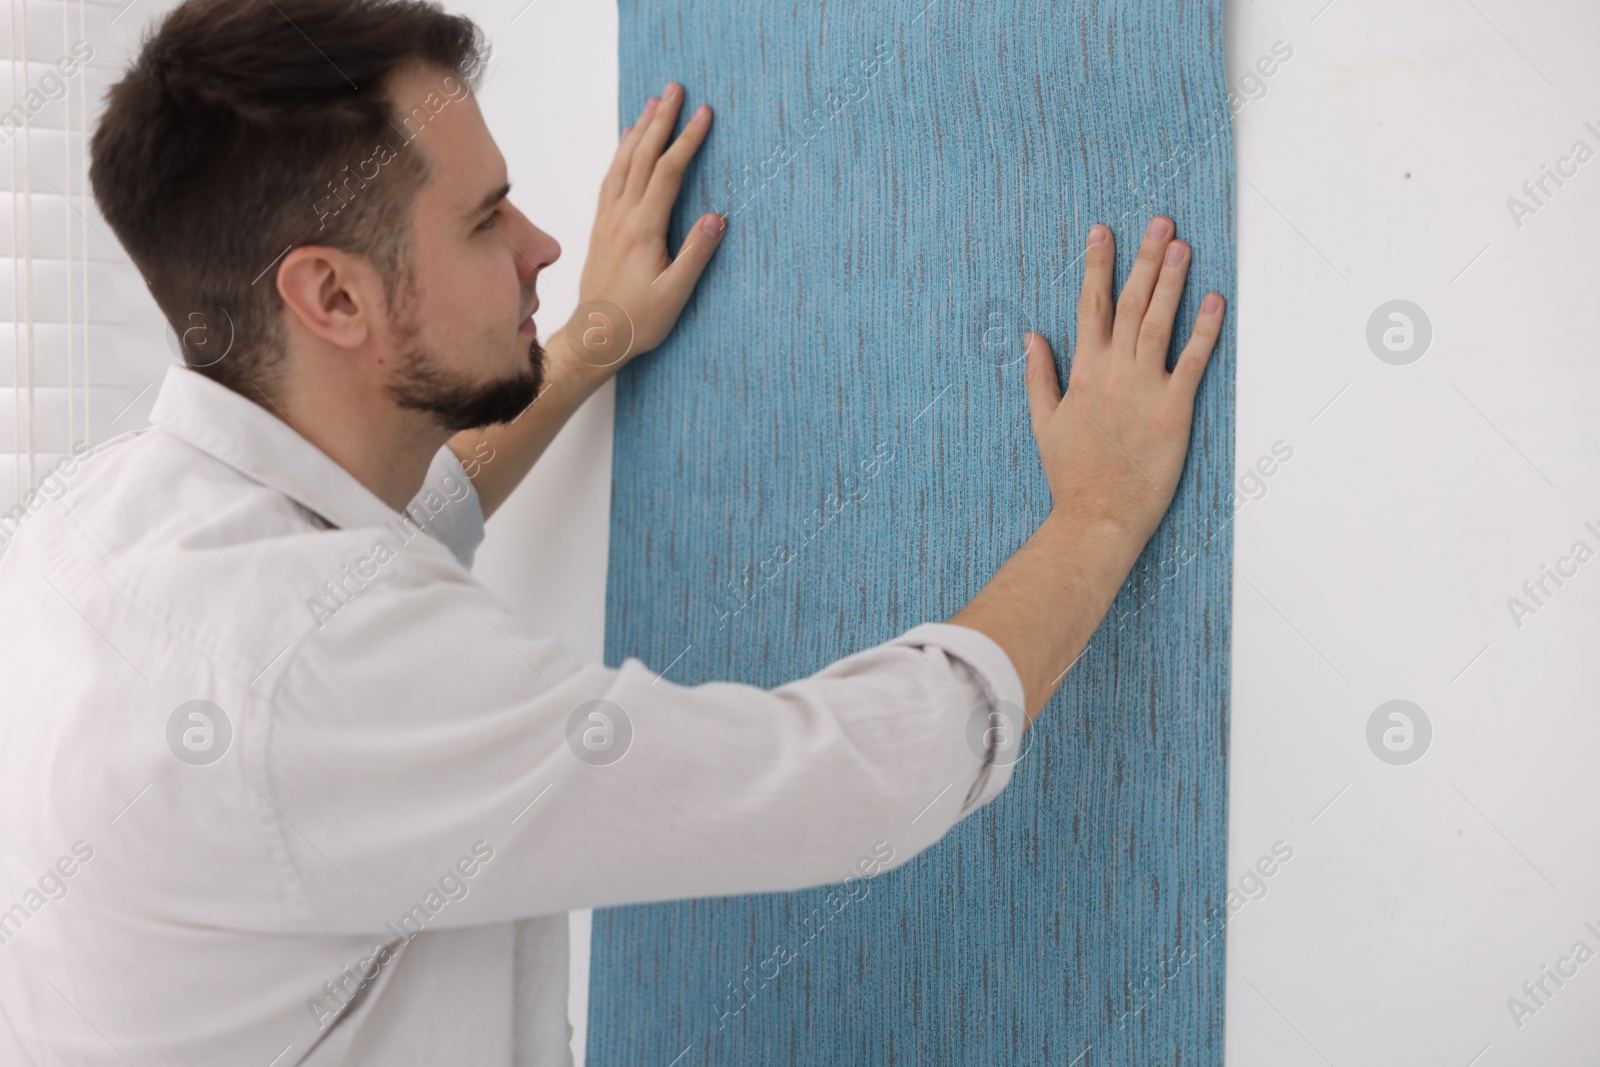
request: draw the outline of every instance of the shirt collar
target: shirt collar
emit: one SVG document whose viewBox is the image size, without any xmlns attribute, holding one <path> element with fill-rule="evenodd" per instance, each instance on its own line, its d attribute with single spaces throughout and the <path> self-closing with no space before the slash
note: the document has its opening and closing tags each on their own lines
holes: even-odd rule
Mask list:
<svg viewBox="0 0 1600 1067">
<path fill-rule="evenodd" d="M 185 366 L 170 366 L 149 417 L 152 424 L 290 498 L 339 528 L 377 527 L 401 516 L 286 422 L 235 391 Z"/>
</svg>

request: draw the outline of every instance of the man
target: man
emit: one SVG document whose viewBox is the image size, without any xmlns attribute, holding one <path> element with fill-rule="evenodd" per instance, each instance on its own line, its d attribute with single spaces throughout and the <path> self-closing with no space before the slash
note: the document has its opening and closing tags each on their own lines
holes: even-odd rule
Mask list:
<svg viewBox="0 0 1600 1067">
<path fill-rule="evenodd" d="M 0 1060 L 6 1063 L 567 1064 L 566 909 L 815 886 L 903 864 L 1000 791 L 1011 771 L 993 750 L 1038 714 L 1082 649 L 1171 500 L 1185 456 L 1196 389 L 1221 324 L 1222 300 L 1212 293 L 1171 373 L 1166 357 L 1190 253 L 1167 218 L 1154 219 L 1115 307 L 1111 234 L 1090 230 L 1075 357 L 1064 397 L 1044 338 L 1030 334 L 1027 377 L 1033 428 L 1055 503 L 1051 516 L 964 610 L 770 692 L 731 682 L 680 688 L 633 659 L 614 669 L 582 662 L 526 628 L 467 573 L 483 526 L 575 409 L 617 367 L 585 350 L 588 321 L 537 341 L 535 280 L 560 249 L 509 201 L 505 165 L 468 88 L 484 54 L 473 24 L 415 0 L 189 0 L 168 16 L 112 91 L 92 145 L 95 198 L 181 339 L 187 365 L 169 370 L 147 431 L 126 435 L 62 466 L 62 490 L 23 525 L 0 561 L 0 642 L 8 661 L 0 729 L 0 809 L 7 813 L 0 912 Z M 673 259 L 664 238 L 683 172 L 711 125 L 703 106 L 673 140 L 683 93 L 671 84 L 624 134 L 604 184 L 580 298 L 622 308 L 640 354 L 666 337 L 720 240 L 723 220 L 701 218 Z M 613 706 L 626 712 L 632 740 L 615 759 Z M 967 745 L 975 708 L 985 750 Z"/>
</svg>

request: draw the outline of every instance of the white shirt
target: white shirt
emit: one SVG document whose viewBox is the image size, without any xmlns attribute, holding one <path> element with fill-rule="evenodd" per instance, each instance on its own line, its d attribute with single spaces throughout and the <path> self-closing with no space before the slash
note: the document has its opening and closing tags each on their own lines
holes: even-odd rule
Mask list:
<svg viewBox="0 0 1600 1067">
<path fill-rule="evenodd" d="M 1019 677 L 999 645 L 973 629 L 932 623 L 770 692 L 731 682 L 679 687 L 632 658 L 615 669 L 582 661 L 530 630 L 467 571 L 484 527 L 475 491 L 448 447 L 435 458 L 423 490 L 402 518 L 272 413 L 193 371 L 170 369 L 146 430 L 125 435 L 63 463 L 0 556 L 0 813 L 0 1063 L 11 1064 L 567 1064 L 566 909 L 795 889 L 869 876 L 910 859 L 1005 787 L 1012 768 L 973 749 L 973 717 L 1024 701 Z"/>
</svg>

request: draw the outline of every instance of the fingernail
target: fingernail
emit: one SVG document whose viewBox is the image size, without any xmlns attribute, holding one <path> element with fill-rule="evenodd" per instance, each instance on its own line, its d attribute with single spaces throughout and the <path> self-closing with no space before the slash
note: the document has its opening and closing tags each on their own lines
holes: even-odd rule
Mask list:
<svg viewBox="0 0 1600 1067">
<path fill-rule="evenodd" d="M 1166 237 L 1170 231 L 1168 221 L 1163 217 L 1158 217 L 1152 220 L 1148 230 L 1148 237 L 1159 240 Z"/>
<path fill-rule="evenodd" d="M 1166 255 L 1166 264 L 1175 266 L 1182 262 L 1186 249 L 1182 242 L 1175 242 L 1169 245 Z"/>
<path fill-rule="evenodd" d="M 722 234 L 725 228 L 725 222 L 724 217 L 720 214 L 712 214 L 705 219 L 702 224 L 702 228 L 708 233 L 714 237 Z"/>
<path fill-rule="evenodd" d="M 675 83 L 669 82 L 665 87 L 662 94 L 663 99 L 669 99 L 676 95 L 677 87 Z"/>
<path fill-rule="evenodd" d="M 709 116 L 710 110 L 708 106 L 702 103 L 696 110 L 694 114 L 694 119 L 701 119 Z"/>
<path fill-rule="evenodd" d="M 644 118 L 653 114 L 659 102 L 657 97 L 651 97 L 648 101 L 642 114 Z"/>
<path fill-rule="evenodd" d="M 1109 238 L 1109 229 L 1103 225 L 1096 224 L 1090 227 L 1088 238 L 1088 244 L 1092 247 L 1103 245 Z"/>
<path fill-rule="evenodd" d="M 1210 293 L 1204 299 L 1202 306 L 1202 313 L 1207 314 L 1213 314 L 1220 310 L 1221 304 L 1221 299 L 1219 295 L 1215 293 Z"/>
<path fill-rule="evenodd" d="M 631 125 L 624 128 L 621 135 L 621 139 L 625 139 L 631 131 L 633 127 Z"/>
</svg>

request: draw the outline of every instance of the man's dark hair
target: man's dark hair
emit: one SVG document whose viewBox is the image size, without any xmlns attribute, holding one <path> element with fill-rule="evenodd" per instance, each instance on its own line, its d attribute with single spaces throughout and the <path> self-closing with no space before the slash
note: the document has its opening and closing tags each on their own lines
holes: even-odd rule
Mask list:
<svg viewBox="0 0 1600 1067">
<path fill-rule="evenodd" d="M 407 143 L 417 132 L 388 97 L 390 76 L 401 68 L 424 63 L 472 88 L 489 52 L 474 22 L 423 0 L 185 0 L 145 39 L 133 67 L 109 90 L 106 108 L 92 139 L 90 176 L 97 205 L 146 280 L 192 367 L 258 402 L 270 397 L 275 368 L 285 354 L 274 268 L 292 245 L 323 244 L 367 257 L 384 280 L 391 311 L 409 288 L 410 205 L 428 176 L 427 160 Z"/>
</svg>

